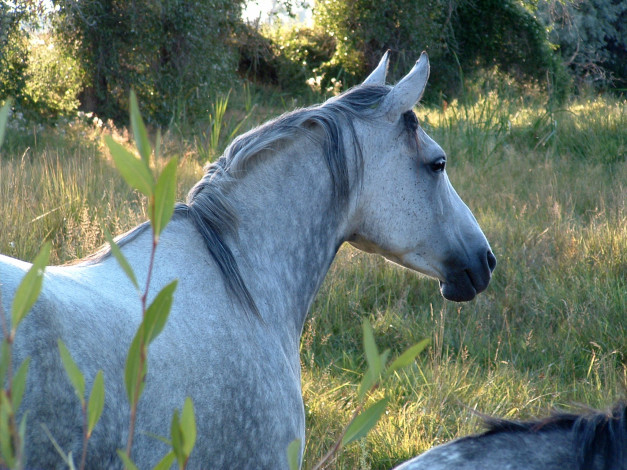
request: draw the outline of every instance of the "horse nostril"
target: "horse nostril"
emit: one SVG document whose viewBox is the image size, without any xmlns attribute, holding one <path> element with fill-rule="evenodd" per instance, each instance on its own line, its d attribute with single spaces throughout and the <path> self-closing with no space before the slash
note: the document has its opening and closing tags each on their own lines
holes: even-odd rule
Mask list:
<svg viewBox="0 0 627 470">
<path fill-rule="evenodd" d="M 488 249 L 487 256 L 487 260 L 489 268 L 491 272 L 495 269 L 497 262 L 496 258 L 493 253 L 489 250 Z"/>
</svg>

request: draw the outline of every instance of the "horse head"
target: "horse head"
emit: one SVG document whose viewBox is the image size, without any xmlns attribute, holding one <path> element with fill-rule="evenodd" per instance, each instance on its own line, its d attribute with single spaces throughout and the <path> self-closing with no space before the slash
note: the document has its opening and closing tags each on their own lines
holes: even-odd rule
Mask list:
<svg viewBox="0 0 627 470">
<path fill-rule="evenodd" d="M 363 165 L 362 183 L 355 204 L 352 236 L 348 240 L 355 246 L 365 251 L 379 253 L 391 261 L 439 280 L 442 296 L 454 301 L 468 301 L 487 288 L 497 261 L 488 242 L 472 213 L 453 188 L 446 172 L 447 156 L 440 146 L 426 134 L 419 124 L 413 108 L 420 100 L 429 76 L 429 63 L 427 54 L 423 53 L 413 69 L 393 87 L 381 101 L 376 119 L 360 120 L 357 132 L 360 136 Z M 361 86 L 384 87 L 388 60 L 386 53 L 376 69 Z"/>
</svg>

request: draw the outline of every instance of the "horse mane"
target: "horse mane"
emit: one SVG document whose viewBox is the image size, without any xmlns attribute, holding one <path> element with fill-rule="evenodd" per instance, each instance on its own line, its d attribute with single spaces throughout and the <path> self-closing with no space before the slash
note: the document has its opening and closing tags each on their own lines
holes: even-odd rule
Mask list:
<svg viewBox="0 0 627 470">
<path fill-rule="evenodd" d="M 481 435 L 491 435 L 501 433 L 542 433 L 554 431 L 560 431 L 572 433 L 573 452 L 577 455 L 578 470 L 588 470 L 593 468 L 597 458 L 602 457 L 604 464 L 600 469 L 607 470 L 627 469 L 627 401 L 621 401 L 606 412 L 594 410 L 589 410 L 580 414 L 564 413 L 556 413 L 546 418 L 521 422 L 489 417 L 483 417 L 487 430 Z"/>
<path fill-rule="evenodd" d="M 232 252 L 225 240 L 226 236 L 236 237 L 239 219 L 224 190 L 225 186 L 231 184 L 244 174 L 247 166 L 262 152 L 273 149 L 281 143 L 303 137 L 320 147 L 332 182 L 333 194 L 332 199 L 339 208 L 348 202 L 349 190 L 349 171 L 347 161 L 343 125 L 347 128 L 356 154 L 358 169 L 363 169 L 361 148 L 357 139 L 353 121 L 358 118 L 369 120 L 381 113 L 376 111 L 381 101 L 391 90 L 388 86 L 358 86 L 322 104 L 286 113 L 236 138 L 217 161 L 205 167 L 205 176 L 188 192 L 187 203 L 178 206 L 175 213 L 188 215 L 204 239 L 210 254 L 216 263 L 228 288 L 241 305 L 257 315 L 259 311 L 242 277 Z M 314 132 L 315 127 L 322 132 Z"/>
<path fill-rule="evenodd" d="M 218 160 L 206 166 L 203 178 L 189 191 L 186 202 L 177 204 L 173 218 L 185 217 L 192 221 L 204 240 L 211 257 L 215 262 L 225 282 L 227 288 L 243 307 L 259 316 L 258 309 L 242 277 L 236 260 L 226 241 L 227 237 L 236 237 L 239 221 L 237 213 L 224 189 L 244 174 L 247 167 L 262 152 L 275 149 L 279 144 L 303 137 L 320 147 L 331 178 L 333 191 L 332 200 L 339 209 L 348 202 L 349 188 L 349 171 L 346 156 L 344 128 L 348 128 L 348 137 L 354 148 L 359 173 L 363 170 L 362 152 L 353 123 L 354 119 L 373 120 L 381 114 L 379 104 L 392 88 L 387 86 L 364 85 L 353 88 L 321 104 L 288 112 L 237 137 L 227 148 Z M 150 226 L 144 222 L 115 240 L 121 246 L 135 238 Z M 107 246 L 80 262 L 94 264 L 111 253 Z M 405 117 L 405 125 L 410 131 L 414 124 L 411 118 Z M 416 116 L 411 111 L 407 113 Z"/>
</svg>

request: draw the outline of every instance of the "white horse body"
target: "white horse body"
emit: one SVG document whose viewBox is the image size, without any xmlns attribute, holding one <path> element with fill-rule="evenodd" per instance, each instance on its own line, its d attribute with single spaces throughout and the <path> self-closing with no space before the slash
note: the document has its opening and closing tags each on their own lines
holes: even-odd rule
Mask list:
<svg viewBox="0 0 627 470">
<path fill-rule="evenodd" d="M 467 301 L 486 288 L 496 261 L 475 219 L 451 187 L 443 168 L 444 152 L 407 115 L 422 94 L 428 75 L 428 62 L 424 57 L 409 75 L 392 89 L 382 87 L 388 60 L 386 56 L 357 94 L 341 96 L 318 108 L 296 111 L 238 139 L 191 193 L 188 206 L 179 208 L 160 239 L 151 284 L 152 295 L 175 278 L 179 281 L 167 327 L 150 347 L 146 386 L 140 402 L 132 457 L 142 469 L 154 465 L 167 450 L 153 435 L 168 436 L 171 414 L 188 396 L 193 399 L 199 435 L 188 468 L 286 468 L 286 447 L 294 438 L 305 439 L 305 421 L 300 382 L 299 342 L 306 314 L 340 245 L 346 241 L 441 280 L 444 297 Z M 82 419 L 80 406 L 63 371 L 57 351 L 57 339 L 61 337 L 86 377 L 88 390 L 98 369 L 103 369 L 106 386 L 105 412 L 89 443 L 87 468 L 120 468 L 116 450 L 125 447 L 130 419 L 123 378 L 125 357 L 141 316 L 139 296 L 111 256 L 102 255 L 79 265 L 47 268 L 40 298 L 18 331 L 15 349 L 17 364 L 29 355 L 31 363 L 22 410 L 28 410 L 26 451 L 28 467 L 62 468 L 61 461 L 41 425 L 45 425 L 64 450 L 79 456 L 82 443 Z M 218 256 L 192 218 L 192 207 L 203 204 L 215 212 L 215 208 L 233 208 L 234 230 L 216 231 L 221 246 L 228 246 L 244 289 L 231 286 L 223 273 L 233 267 Z M 151 243 L 150 231 L 139 229 L 121 241 L 122 248 L 142 285 L 146 280 Z M 0 283 L 4 310 L 9 312 L 14 292 L 30 264 L 0 256 Z M 346 174 L 335 175 L 335 151 L 346 161 Z M 349 132 L 337 134 L 332 119 L 340 119 Z M 376 107 L 364 97 L 377 92 Z M 371 115 L 348 121 L 360 110 Z M 253 303 L 248 302 L 241 292 L 248 292 Z M 203 202 L 204 193 L 213 198 Z"/>
</svg>

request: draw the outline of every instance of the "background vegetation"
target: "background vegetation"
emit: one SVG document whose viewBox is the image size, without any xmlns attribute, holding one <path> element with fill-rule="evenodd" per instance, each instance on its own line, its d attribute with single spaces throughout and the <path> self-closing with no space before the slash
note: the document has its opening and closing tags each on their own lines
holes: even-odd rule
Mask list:
<svg viewBox="0 0 627 470">
<path fill-rule="evenodd" d="M 426 337 L 433 342 L 414 367 L 395 374 L 380 392 L 392 397 L 384 418 L 371 434 L 348 447 L 334 464 L 335 468 L 387 468 L 436 444 L 480 429 L 472 410 L 520 419 L 558 407 L 571 409 L 578 403 L 601 408 L 626 395 L 627 231 L 627 115 L 624 95 L 626 54 L 625 3 L 614 0 L 585 2 L 442 0 L 411 2 L 319 2 L 312 25 L 250 25 L 240 20 L 242 2 L 126 2 L 87 0 L 79 2 L 56 2 L 57 10 L 46 11 L 34 0 L 0 8 L 0 102 L 10 95 L 16 100 L 0 159 L 0 253 L 31 261 L 45 240 L 52 240 L 51 262 L 60 263 L 92 253 L 104 240 L 103 228 L 117 234 L 147 219 L 146 198 L 130 190 L 116 172 L 101 140 L 106 134 L 128 142 L 126 125 L 128 90 L 134 87 L 152 127 L 163 130 L 162 156 L 178 156 L 179 201 L 201 174 L 204 163 L 217 157 L 232 137 L 286 110 L 316 102 L 360 80 L 387 47 L 393 51 L 392 78 L 406 72 L 422 49 L 428 48 L 433 66 L 426 105 L 416 110 L 422 125 L 450 154 L 449 177 L 473 211 L 491 243 L 499 262 L 490 289 L 472 302 L 460 305 L 442 300 L 434 282 L 347 247 L 342 248 L 316 302 L 302 340 L 303 387 L 307 417 L 306 469 L 324 454 L 353 412 L 359 375 L 365 368 L 361 344 L 361 319 L 371 320 L 379 346 L 397 353 Z M 46 29 L 35 19 L 46 17 Z"/>
</svg>

